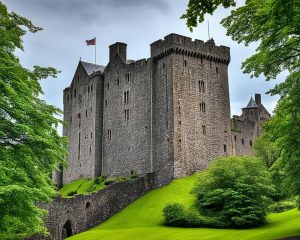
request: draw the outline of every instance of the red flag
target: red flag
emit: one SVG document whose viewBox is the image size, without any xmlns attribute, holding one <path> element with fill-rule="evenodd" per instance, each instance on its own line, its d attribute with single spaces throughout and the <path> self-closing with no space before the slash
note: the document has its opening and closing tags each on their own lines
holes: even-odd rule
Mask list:
<svg viewBox="0 0 300 240">
<path fill-rule="evenodd" d="M 96 45 L 96 37 L 90 40 L 86 40 L 86 44 L 89 46 L 90 45 Z"/>
</svg>

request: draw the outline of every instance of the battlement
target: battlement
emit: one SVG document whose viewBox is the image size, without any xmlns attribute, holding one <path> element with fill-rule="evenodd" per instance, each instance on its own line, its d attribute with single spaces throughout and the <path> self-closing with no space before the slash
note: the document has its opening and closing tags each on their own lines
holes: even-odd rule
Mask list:
<svg viewBox="0 0 300 240">
<path fill-rule="evenodd" d="M 201 40 L 195 39 L 194 42 L 191 38 L 173 33 L 166 36 L 163 40 L 161 39 L 152 43 L 151 45 L 151 56 L 154 60 L 160 58 L 173 52 L 175 52 L 179 54 L 183 54 L 197 57 L 201 57 L 224 62 L 229 64 L 230 60 L 230 48 L 225 46 L 216 46 L 213 39 L 208 40 L 210 41 L 205 42 Z"/>
</svg>

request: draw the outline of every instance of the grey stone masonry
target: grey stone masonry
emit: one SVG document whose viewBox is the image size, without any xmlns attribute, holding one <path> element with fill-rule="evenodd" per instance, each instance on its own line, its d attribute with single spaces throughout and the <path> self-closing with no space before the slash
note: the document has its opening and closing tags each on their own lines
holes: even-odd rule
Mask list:
<svg viewBox="0 0 300 240">
<path fill-rule="evenodd" d="M 253 155 L 253 145 L 256 138 L 261 135 L 262 131 L 262 127 L 265 122 L 271 117 L 270 113 L 267 111 L 261 102 L 261 94 L 255 94 L 255 101 L 251 98 L 248 104 L 245 108 L 242 108 L 242 112 L 241 116 L 233 116 L 231 121 L 232 125 L 232 138 L 233 154 L 238 156 L 249 155 Z"/>
<path fill-rule="evenodd" d="M 252 145 L 255 138 L 261 134 L 261 124 L 271 116 L 261 103 L 261 95 L 256 95 L 256 104 L 253 99 L 248 106 L 244 108 L 241 116 L 230 119 L 230 102 L 228 80 L 228 65 L 230 61 L 230 48 L 223 46 L 216 46 L 213 38 L 206 42 L 171 33 L 163 39 L 150 44 L 151 58 L 135 61 L 127 59 L 127 44 L 118 42 L 109 47 L 109 62 L 106 67 L 80 61 L 70 86 L 64 90 L 64 119 L 66 123 L 62 133 L 69 138 L 68 150 L 69 154 L 67 159 L 69 166 L 52 176 L 59 186 L 82 177 L 92 178 L 102 175 L 119 176 L 142 175 L 154 172 L 156 177 L 156 183 L 160 186 L 168 183 L 174 178 L 186 176 L 196 171 L 206 168 L 209 162 L 219 156 L 252 154 Z"/>
<path fill-rule="evenodd" d="M 155 187 L 153 174 L 148 174 L 140 178 L 122 182 L 117 182 L 95 193 L 84 195 L 75 195 L 74 197 L 68 198 L 57 197 L 51 204 L 44 206 L 48 211 L 48 215 L 44 220 L 50 235 L 49 237 L 40 237 L 38 236 L 27 239 L 30 240 L 60 240 L 87 230 L 98 225 L 106 220 L 152 189 Z"/>
</svg>

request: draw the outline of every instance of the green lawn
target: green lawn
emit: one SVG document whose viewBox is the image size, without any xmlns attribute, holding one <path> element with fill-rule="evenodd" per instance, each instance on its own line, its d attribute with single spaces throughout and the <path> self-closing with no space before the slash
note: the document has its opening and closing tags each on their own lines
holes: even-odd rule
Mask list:
<svg viewBox="0 0 300 240">
<path fill-rule="evenodd" d="M 78 194 L 87 194 L 90 192 L 96 191 L 101 189 L 105 187 L 103 182 L 101 182 L 98 184 L 95 183 L 94 180 L 87 179 L 83 178 L 84 179 L 79 179 L 65 185 L 58 191 L 62 196 L 67 197 L 71 195 Z"/>
<path fill-rule="evenodd" d="M 300 235 L 300 212 L 296 210 L 291 210 L 283 213 L 269 214 L 269 223 L 262 227 L 254 229 L 242 230 L 225 229 L 195 228 L 185 228 L 167 227 L 162 225 L 163 218 L 162 215 L 162 210 L 166 203 L 175 202 L 183 203 L 190 206 L 194 200 L 193 195 L 189 194 L 196 176 L 192 176 L 181 179 L 175 180 L 167 186 L 150 192 L 133 203 L 125 209 L 102 224 L 92 229 L 67 239 L 74 240 L 164 240 L 204 240 L 208 239 L 221 240 L 225 239 L 236 240 L 259 240 L 278 239 L 282 237 Z"/>
</svg>

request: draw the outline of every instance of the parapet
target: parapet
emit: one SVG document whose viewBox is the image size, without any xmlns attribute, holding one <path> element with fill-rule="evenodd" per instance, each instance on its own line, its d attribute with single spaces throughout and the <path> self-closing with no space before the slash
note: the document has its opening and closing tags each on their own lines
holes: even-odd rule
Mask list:
<svg viewBox="0 0 300 240">
<path fill-rule="evenodd" d="M 210 41 L 205 42 L 201 40 L 195 39 L 194 42 L 191 38 L 173 33 L 166 36 L 163 40 L 159 40 L 154 42 L 150 45 L 151 47 L 151 58 L 155 59 L 159 58 L 168 53 L 173 52 L 185 54 L 193 56 L 199 56 L 217 60 L 228 63 L 230 62 L 230 48 L 225 46 L 216 46 L 213 39 L 208 40 Z"/>
</svg>

